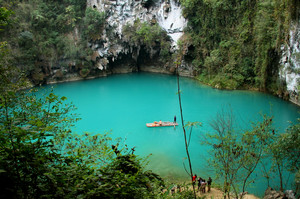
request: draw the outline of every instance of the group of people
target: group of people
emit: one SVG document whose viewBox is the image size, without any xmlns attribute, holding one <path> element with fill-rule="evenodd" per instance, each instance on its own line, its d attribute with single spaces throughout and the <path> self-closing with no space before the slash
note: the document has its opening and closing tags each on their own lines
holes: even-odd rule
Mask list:
<svg viewBox="0 0 300 199">
<path fill-rule="evenodd" d="M 207 181 L 207 183 L 205 179 L 200 177 L 198 179 L 196 174 L 195 174 L 192 179 L 192 182 L 195 186 L 196 181 L 198 181 L 198 191 L 202 192 L 200 193 L 205 193 L 206 191 L 206 184 L 208 188 L 207 191 L 208 192 L 210 192 L 212 180 L 210 176 L 208 180 Z"/>
</svg>

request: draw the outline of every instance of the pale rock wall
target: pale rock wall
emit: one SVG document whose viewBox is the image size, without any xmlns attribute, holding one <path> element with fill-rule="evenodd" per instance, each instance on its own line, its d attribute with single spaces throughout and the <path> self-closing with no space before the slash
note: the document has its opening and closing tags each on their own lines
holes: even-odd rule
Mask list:
<svg viewBox="0 0 300 199">
<path fill-rule="evenodd" d="M 98 41 L 88 44 L 99 55 L 94 59 L 97 60 L 96 66 L 101 70 L 111 70 L 115 73 L 120 72 L 128 72 L 137 70 L 129 60 L 127 69 L 123 68 L 127 65 L 122 63 L 122 67 L 115 66 L 113 69 L 108 68 L 111 63 L 117 61 L 122 56 L 126 55 L 131 56 L 134 61 L 137 61 L 140 52 L 140 48 L 134 49 L 130 46 L 126 46 L 124 42 L 127 38 L 123 38 L 122 31 L 123 27 L 127 24 L 133 24 L 135 20 L 139 19 L 142 22 L 148 22 L 155 21 L 165 30 L 172 39 L 172 52 L 177 49 L 177 42 L 183 34 L 183 30 L 187 23 L 181 13 L 181 8 L 179 2 L 172 0 L 166 1 L 160 0 L 147 8 L 142 5 L 142 0 L 88 0 L 88 6 L 96 9 L 100 12 L 105 12 L 108 16 L 106 20 L 106 30 L 104 30 L 101 36 L 101 42 Z M 155 66 L 155 62 L 147 68 L 141 66 L 141 70 L 145 71 L 169 73 L 167 69 L 162 66 Z M 157 52 L 153 49 L 151 49 L 150 58 Z M 108 28 L 110 31 L 110 35 L 108 35 Z"/>
<path fill-rule="evenodd" d="M 297 22 L 292 22 L 289 37 L 289 42 L 282 46 L 282 57 L 280 61 L 281 68 L 280 71 L 280 76 L 286 83 L 287 89 L 290 94 L 290 100 L 296 104 L 300 104 L 298 100 L 299 90 L 298 86 L 300 82 L 300 73 L 299 75 L 300 69 L 300 20 Z"/>
</svg>

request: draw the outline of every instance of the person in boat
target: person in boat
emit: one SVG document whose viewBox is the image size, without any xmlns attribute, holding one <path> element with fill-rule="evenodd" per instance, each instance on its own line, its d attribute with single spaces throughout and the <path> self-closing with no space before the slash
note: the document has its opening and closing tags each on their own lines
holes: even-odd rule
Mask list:
<svg viewBox="0 0 300 199">
<path fill-rule="evenodd" d="M 161 126 L 162 125 L 162 121 L 160 120 L 159 122 L 155 121 L 153 122 L 154 126 Z"/>
<path fill-rule="evenodd" d="M 174 117 L 174 123 L 176 123 L 176 114 Z"/>
<path fill-rule="evenodd" d="M 163 125 L 162 124 L 162 121 L 161 120 L 158 122 L 159 126 Z"/>
</svg>

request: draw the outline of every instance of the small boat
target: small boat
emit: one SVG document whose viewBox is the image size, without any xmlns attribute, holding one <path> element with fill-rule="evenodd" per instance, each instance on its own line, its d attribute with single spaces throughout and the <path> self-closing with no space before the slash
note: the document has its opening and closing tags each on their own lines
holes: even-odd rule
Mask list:
<svg viewBox="0 0 300 199">
<path fill-rule="evenodd" d="M 164 121 L 166 122 L 161 122 L 161 124 L 158 123 L 160 122 L 146 123 L 147 128 L 148 127 L 156 127 L 171 126 L 176 126 L 179 124 L 175 122 Z"/>
</svg>

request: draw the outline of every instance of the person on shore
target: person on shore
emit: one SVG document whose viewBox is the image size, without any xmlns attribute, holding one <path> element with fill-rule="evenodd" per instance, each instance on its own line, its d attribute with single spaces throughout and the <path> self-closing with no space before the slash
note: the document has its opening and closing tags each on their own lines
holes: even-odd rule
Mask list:
<svg viewBox="0 0 300 199">
<path fill-rule="evenodd" d="M 208 188 L 208 192 L 210 192 L 212 180 L 210 176 L 207 182 Z"/>
<path fill-rule="evenodd" d="M 201 184 L 202 182 L 202 178 L 200 176 L 198 179 L 198 191 L 200 191 Z"/>
<path fill-rule="evenodd" d="M 194 186 L 197 178 L 197 175 L 195 174 L 192 178 L 192 183 Z"/>
<path fill-rule="evenodd" d="M 205 193 L 206 184 L 205 179 L 202 179 L 200 190 L 201 193 Z"/>
</svg>

